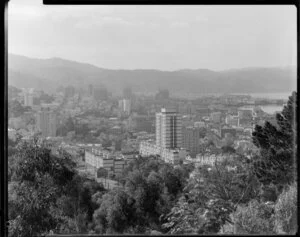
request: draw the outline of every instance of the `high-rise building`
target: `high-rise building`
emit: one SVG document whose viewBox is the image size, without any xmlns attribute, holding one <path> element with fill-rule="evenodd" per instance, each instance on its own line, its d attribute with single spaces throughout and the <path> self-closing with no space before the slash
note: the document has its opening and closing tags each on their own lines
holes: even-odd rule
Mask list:
<svg viewBox="0 0 300 237">
<path fill-rule="evenodd" d="M 42 132 L 42 135 L 46 137 L 50 136 L 51 137 L 55 137 L 56 135 L 56 130 L 57 120 L 56 113 L 48 108 L 47 109 L 43 109 L 37 113 L 37 129 Z"/>
<path fill-rule="evenodd" d="M 120 100 L 119 101 L 119 108 L 122 113 L 130 114 L 131 110 L 131 105 L 130 100 L 124 99 Z"/>
<path fill-rule="evenodd" d="M 32 107 L 33 105 L 33 95 L 31 93 L 27 92 L 25 92 L 24 95 L 24 106 L 28 106 Z"/>
<path fill-rule="evenodd" d="M 121 110 L 123 112 L 129 115 L 131 112 L 131 100 L 127 99 L 122 99 L 124 100 L 120 100 L 119 103 L 119 107 Z"/>
<path fill-rule="evenodd" d="M 156 145 L 162 148 L 172 149 L 177 148 L 181 148 L 182 144 L 182 121 L 181 116 L 177 113 L 176 109 L 170 108 L 162 108 L 160 113 L 156 113 Z"/>
<path fill-rule="evenodd" d="M 183 133 L 182 146 L 184 148 L 189 152 L 192 157 L 196 157 L 196 156 L 199 152 L 199 148 L 200 148 L 199 144 L 199 140 L 200 136 L 199 128 L 191 127 L 187 127 L 183 129 Z"/>
</svg>

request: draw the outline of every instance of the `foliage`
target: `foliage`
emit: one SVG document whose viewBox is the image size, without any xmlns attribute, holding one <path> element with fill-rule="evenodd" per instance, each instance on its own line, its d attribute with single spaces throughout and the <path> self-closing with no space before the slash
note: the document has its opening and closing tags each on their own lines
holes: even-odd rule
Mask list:
<svg viewBox="0 0 300 237">
<path fill-rule="evenodd" d="M 188 203 L 185 197 L 181 197 L 179 200 L 172 209 L 172 213 L 171 211 L 166 217 L 169 221 L 164 224 L 163 223 L 163 228 L 169 230 L 168 234 L 197 234 L 198 230 L 202 228 L 205 222 L 205 218 L 203 216 L 203 209 L 198 207 L 194 204 L 192 204 Z"/>
<path fill-rule="evenodd" d="M 106 194 L 101 198 L 95 196 L 94 201 L 98 203 L 99 207 L 94 213 L 95 232 L 100 233 L 147 233 L 151 230 L 161 231 L 161 224 L 166 220 L 162 216 L 167 214 L 171 209 L 175 202 L 177 196 L 181 193 L 189 174 L 194 167 L 190 165 L 185 165 L 174 167 L 159 160 L 154 157 L 141 157 L 130 162 L 128 166 L 123 173 L 121 182 L 124 186 L 124 190 L 112 190 Z"/>
<path fill-rule="evenodd" d="M 57 129 L 57 134 L 60 136 L 66 136 L 68 132 L 76 130 L 75 129 L 75 125 L 71 117 L 69 117 L 64 124 L 60 125 Z"/>
<path fill-rule="evenodd" d="M 221 148 L 223 153 L 235 153 L 235 149 L 233 147 L 229 146 L 224 146 Z"/>
<path fill-rule="evenodd" d="M 134 209 L 134 200 L 124 191 L 119 189 L 115 189 L 108 193 L 103 196 L 101 201 L 101 205 L 94 213 L 93 217 L 96 225 L 95 228 L 96 232 L 102 234 L 107 232 L 110 233 L 122 233 L 125 229 L 134 224 L 136 219 Z"/>
<path fill-rule="evenodd" d="M 53 155 L 46 145 L 36 138 L 31 142 L 24 142 L 19 145 L 17 154 L 14 156 L 16 165 L 12 167 L 12 184 L 10 190 L 9 200 L 10 236 L 29 236 L 46 233 L 50 230 L 60 233 L 85 233 L 89 231 L 93 218 L 93 214 L 99 205 L 93 199 L 96 193 L 100 198 L 105 191 L 103 186 L 83 176 L 79 176 L 74 169 L 74 164 L 66 152 L 60 149 L 58 155 Z"/>
<path fill-rule="evenodd" d="M 193 172 L 184 191 L 184 199 L 180 199 L 173 209 L 168 215 L 168 221 L 164 226 L 168 231 L 168 233 L 174 234 L 185 233 L 187 227 L 190 231 L 205 234 L 214 233 L 218 233 L 221 227 L 227 222 L 231 222 L 230 214 L 234 211 L 237 205 L 241 203 L 246 203 L 250 200 L 258 195 L 258 183 L 249 171 L 249 165 L 243 157 L 241 157 L 234 160 L 225 160 L 219 163 L 215 163 L 214 167 L 209 169 L 207 167 L 203 167 Z"/>
<path fill-rule="evenodd" d="M 239 206 L 233 216 L 234 223 L 235 227 L 235 234 L 275 234 L 274 229 L 274 211 L 273 206 L 260 202 L 256 200 L 252 200 L 245 206 Z"/>
<path fill-rule="evenodd" d="M 69 188 L 66 188 L 75 176 L 74 164 L 66 154 L 62 153 L 58 156 L 51 153 L 50 149 L 42 141 L 35 137 L 32 142 L 22 142 L 18 145 L 15 157 L 15 165 L 12 170 L 12 180 L 14 184 L 9 197 L 9 215 L 10 223 L 9 232 L 10 236 L 30 236 L 45 233 L 52 229 L 56 228 L 58 224 L 64 222 L 64 215 L 59 215 L 61 207 L 59 207 L 57 200 L 63 195 L 67 195 Z"/>
<path fill-rule="evenodd" d="M 30 107 L 24 107 L 19 101 L 15 100 L 12 100 L 8 102 L 8 108 L 9 116 L 8 114 L 9 119 L 11 117 L 18 117 L 24 114 L 24 112 L 30 111 Z"/>
<path fill-rule="evenodd" d="M 98 178 L 105 177 L 105 179 L 108 175 L 108 171 L 105 169 L 101 167 L 97 170 L 97 176 Z"/>
<path fill-rule="evenodd" d="M 293 92 L 292 96 L 290 96 L 287 105 L 283 108 L 282 112 L 276 115 L 277 126 L 273 125 L 269 122 L 265 122 L 264 127 L 256 125 L 255 130 L 253 133 L 253 142 L 260 150 L 260 155 L 253 159 L 253 169 L 254 173 L 261 183 L 265 185 L 273 184 L 281 186 L 293 182 L 296 178 L 295 156 L 297 158 L 297 141 L 296 143 L 297 135 L 297 117 L 296 113 L 297 109 L 297 93 Z"/>
<path fill-rule="evenodd" d="M 288 234 L 295 235 L 298 229 L 297 218 L 297 183 L 294 183 L 287 188 L 287 190 L 283 191 L 280 195 L 276 203 L 275 208 L 275 224 L 276 230 L 278 234 Z"/>
</svg>

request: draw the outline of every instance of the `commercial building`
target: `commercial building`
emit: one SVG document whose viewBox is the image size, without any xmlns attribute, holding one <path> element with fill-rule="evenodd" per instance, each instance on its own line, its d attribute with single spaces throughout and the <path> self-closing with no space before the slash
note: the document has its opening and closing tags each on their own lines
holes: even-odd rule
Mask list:
<svg viewBox="0 0 300 237">
<path fill-rule="evenodd" d="M 238 115 L 240 119 L 251 119 L 249 120 L 253 119 L 254 116 L 255 118 L 256 114 L 254 110 L 254 108 L 250 107 L 248 108 L 239 108 L 238 111 Z"/>
<path fill-rule="evenodd" d="M 225 119 L 225 123 L 231 126 L 232 126 L 238 127 L 239 125 L 239 121 L 240 123 L 239 118 L 239 117 L 237 114 L 236 116 L 232 115 L 228 114 L 230 115 L 227 115 Z"/>
<path fill-rule="evenodd" d="M 24 95 L 24 106 L 28 106 L 32 107 L 33 105 L 33 94 L 28 92 L 25 92 Z"/>
<path fill-rule="evenodd" d="M 107 150 L 102 148 L 103 147 L 92 147 L 94 148 L 89 148 L 85 149 L 85 162 L 90 165 L 97 169 L 102 168 L 103 168 L 108 171 L 108 173 L 118 174 L 122 173 L 128 162 L 132 160 L 130 155 L 129 159 L 125 159 L 128 157 L 122 155 L 118 157 L 112 155 L 112 153 Z"/>
<path fill-rule="evenodd" d="M 214 122 L 215 123 L 220 123 L 221 121 L 221 117 L 222 113 L 220 112 L 214 112 L 210 114 L 210 121 Z"/>
<path fill-rule="evenodd" d="M 182 121 L 181 116 L 177 113 L 176 109 L 170 108 L 162 108 L 160 113 L 156 113 L 156 145 L 159 147 L 167 149 L 172 149 L 181 148 L 182 144 Z"/>
<path fill-rule="evenodd" d="M 204 155 L 197 155 L 196 159 L 193 160 L 193 161 L 197 167 L 206 165 L 209 166 L 214 166 L 216 163 L 221 162 L 231 156 L 226 156 L 223 154 L 218 155 L 212 154 L 206 154 Z"/>
<path fill-rule="evenodd" d="M 131 113 L 131 100 L 127 99 L 123 99 L 119 101 L 119 107 L 122 112 L 128 115 Z"/>
<path fill-rule="evenodd" d="M 129 120 L 129 125 L 132 130 L 136 132 L 139 132 L 144 131 L 150 133 L 154 133 L 155 129 L 155 116 L 141 115 L 134 115 L 136 116 L 132 116 Z"/>
<path fill-rule="evenodd" d="M 43 136 L 48 137 L 54 137 L 56 136 L 56 132 L 57 118 L 56 113 L 48 108 L 47 109 L 43 109 L 37 113 L 37 121 L 36 126 L 37 124 L 37 129 L 41 132 Z"/>
<path fill-rule="evenodd" d="M 190 156 L 195 157 L 199 152 L 200 147 L 199 146 L 199 137 L 200 139 L 199 133 L 199 129 L 194 127 L 185 127 L 187 128 L 183 128 L 183 138 L 182 147 L 186 149 L 189 152 Z"/>
<path fill-rule="evenodd" d="M 168 163 L 175 164 L 175 165 L 180 163 L 180 161 L 183 161 L 187 155 L 187 153 L 185 149 L 178 149 L 180 148 L 172 149 L 163 148 L 159 146 L 158 146 L 152 141 L 143 141 L 140 143 L 140 147 L 139 149 L 140 155 L 144 156 L 159 155 L 161 160 L 162 160 Z"/>
<path fill-rule="evenodd" d="M 206 126 L 206 125 L 204 121 L 198 121 L 194 122 L 194 127 L 199 128 L 207 127 Z"/>
</svg>

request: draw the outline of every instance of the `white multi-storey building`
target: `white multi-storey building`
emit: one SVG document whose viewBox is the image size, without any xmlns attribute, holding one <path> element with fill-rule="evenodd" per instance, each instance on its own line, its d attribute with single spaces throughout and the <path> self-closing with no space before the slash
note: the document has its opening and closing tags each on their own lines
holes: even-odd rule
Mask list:
<svg viewBox="0 0 300 237">
<path fill-rule="evenodd" d="M 181 148 L 182 144 L 182 121 L 181 116 L 177 113 L 176 109 L 166 108 L 162 108 L 160 113 L 156 113 L 156 145 L 159 147 L 169 149 Z"/>
<path fill-rule="evenodd" d="M 230 115 L 227 115 L 225 119 L 225 123 L 231 126 L 233 126 L 238 127 L 239 125 L 239 116 L 232 115 L 228 114 Z"/>
<path fill-rule="evenodd" d="M 140 149 L 139 147 L 140 154 L 143 156 L 158 155 L 162 158 L 161 159 L 168 163 L 177 164 L 182 160 L 183 161 L 187 155 L 187 153 L 185 149 L 177 149 L 179 148 L 173 149 L 169 149 L 158 146 L 152 141 L 142 141 L 140 144 Z"/>
<path fill-rule="evenodd" d="M 119 101 L 119 107 L 121 110 L 123 112 L 127 114 L 130 114 L 131 112 L 131 100 L 127 99 L 123 99 Z"/>
<path fill-rule="evenodd" d="M 24 94 L 24 106 L 28 106 L 32 107 L 33 105 L 33 97 L 32 93 L 26 92 Z"/>
</svg>

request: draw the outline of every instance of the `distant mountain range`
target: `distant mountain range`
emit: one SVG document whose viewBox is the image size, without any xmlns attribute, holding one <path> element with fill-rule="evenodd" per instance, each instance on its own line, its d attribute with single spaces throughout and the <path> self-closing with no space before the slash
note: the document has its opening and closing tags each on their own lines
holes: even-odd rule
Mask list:
<svg viewBox="0 0 300 237">
<path fill-rule="evenodd" d="M 100 68 L 94 65 L 67 60 L 59 58 L 41 59 L 30 58 L 12 54 L 8 54 L 8 84 L 20 88 L 32 87 L 42 89 L 47 92 L 52 92 L 59 86 L 64 86 L 73 85 L 78 87 L 87 88 L 89 84 L 105 86 L 114 93 L 119 92 L 126 87 L 131 87 L 133 91 L 146 92 L 154 92 L 160 89 L 168 89 L 172 93 L 270 93 L 289 92 L 296 89 L 297 79 L 297 72 L 296 67 L 251 68 L 234 69 L 222 71 L 214 71 L 206 69 L 198 69 L 194 70 L 188 69 L 173 71 L 147 70 L 116 70 Z"/>
</svg>

